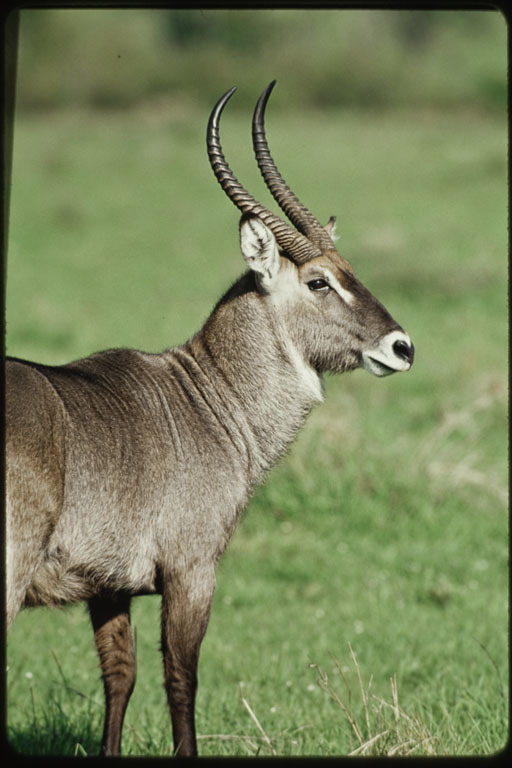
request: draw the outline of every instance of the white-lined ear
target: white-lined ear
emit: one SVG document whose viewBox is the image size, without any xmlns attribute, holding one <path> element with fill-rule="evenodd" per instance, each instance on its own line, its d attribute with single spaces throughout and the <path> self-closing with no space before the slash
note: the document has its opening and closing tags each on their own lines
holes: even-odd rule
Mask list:
<svg viewBox="0 0 512 768">
<path fill-rule="evenodd" d="M 257 274 L 259 285 L 266 291 L 270 291 L 279 271 L 280 261 L 278 246 L 273 233 L 259 218 L 252 214 L 243 214 L 240 223 L 240 243 L 243 256 L 249 268 Z"/>
<path fill-rule="evenodd" d="M 331 216 L 328 222 L 324 228 L 327 232 L 331 238 L 334 243 L 339 238 L 336 234 L 336 216 Z"/>
</svg>

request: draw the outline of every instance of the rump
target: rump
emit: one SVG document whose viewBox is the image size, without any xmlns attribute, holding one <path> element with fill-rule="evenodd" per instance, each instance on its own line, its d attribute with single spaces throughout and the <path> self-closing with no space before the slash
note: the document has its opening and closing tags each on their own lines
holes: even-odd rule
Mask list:
<svg viewBox="0 0 512 768">
<path fill-rule="evenodd" d="M 61 512 L 64 490 L 65 412 L 59 397 L 48 380 L 34 364 L 8 359 L 5 366 L 6 382 L 6 402 L 5 417 L 6 439 L 6 546 L 8 624 L 12 621 L 23 603 L 27 589 L 37 568 L 44 558 L 46 546 Z"/>
</svg>

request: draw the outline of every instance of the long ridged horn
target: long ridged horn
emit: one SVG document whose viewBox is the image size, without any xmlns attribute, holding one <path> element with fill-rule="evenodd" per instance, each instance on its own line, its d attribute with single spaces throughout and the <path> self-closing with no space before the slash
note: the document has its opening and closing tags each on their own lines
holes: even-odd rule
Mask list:
<svg viewBox="0 0 512 768">
<path fill-rule="evenodd" d="M 254 152 L 261 172 L 267 186 L 278 204 L 296 228 L 313 242 L 321 247 L 333 248 L 332 240 L 319 222 L 289 188 L 279 171 L 271 155 L 266 138 L 264 123 L 264 114 L 268 99 L 277 81 L 273 80 L 262 93 L 257 103 L 253 116 L 252 132 Z"/>
<path fill-rule="evenodd" d="M 272 213 L 247 192 L 232 172 L 226 160 L 221 147 L 219 135 L 219 122 L 221 114 L 227 102 L 237 88 L 233 87 L 222 96 L 213 109 L 208 122 L 207 133 L 207 150 L 212 170 L 223 189 L 234 204 L 244 213 L 251 213 L 258 216 L 269 228 L 273 233 L 280 248 L 297 264 L 301 264 L 316 256 L 322 255 L 320 250 L 306 237 Z"/>
</svg>

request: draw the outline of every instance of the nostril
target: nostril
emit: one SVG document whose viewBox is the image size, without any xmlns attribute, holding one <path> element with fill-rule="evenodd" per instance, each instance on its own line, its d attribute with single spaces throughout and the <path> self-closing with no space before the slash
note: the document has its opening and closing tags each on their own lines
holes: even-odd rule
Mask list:
<svg viewBox="0 0 512 768">
<path fill-rule="evenodd" d="M 393 343 L 393 350 L 396 355 L 406 360 L 410 363 L 414 362 L 413 361 L 414 355 L 414 346 L 411 344 L 410 346 L 404 339 L 399 339 Z"/>
</svg>

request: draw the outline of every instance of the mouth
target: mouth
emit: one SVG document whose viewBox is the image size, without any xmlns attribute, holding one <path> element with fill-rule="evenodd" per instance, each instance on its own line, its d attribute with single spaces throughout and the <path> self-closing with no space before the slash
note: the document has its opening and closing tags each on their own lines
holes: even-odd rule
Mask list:
<svg viewBox="0 0 512 768">
<path fill-rule="evenodd" d="M 393 331 L 382 338 L 378 345 L 372 349 L 363 353 L 362 358 L 364 368 L 373 375 L 380 377 L 384 377 L 397 372 L 404 372 L 410 369 L 414 358 L 414 348 L 408 335 L 402 331 Z"/>
<path fill-rule="evenodd" d="M 369 356 L 364 356 L 364 362 L 363 364 L 366 370 L 367 370 L 374 375 L 381 377 L 387 376 L 396 372 L 403 369 L 399 369 L 393 368 L 386 364 L 368 355 Z"/>
</svg>

